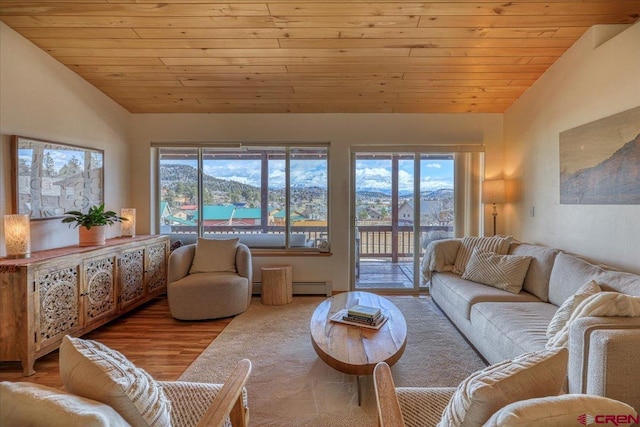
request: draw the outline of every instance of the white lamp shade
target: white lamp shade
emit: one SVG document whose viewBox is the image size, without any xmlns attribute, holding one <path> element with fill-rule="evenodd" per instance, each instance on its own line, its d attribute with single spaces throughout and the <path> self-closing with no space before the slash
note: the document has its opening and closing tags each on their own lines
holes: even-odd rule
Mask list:
<svg viewBox="0 0 640 427">
<path fill-rule="evenodd" d="M 482 203 L 489 204 L 498 203 L 502 203 L 506 202 L 506 197 L 505 180 L 487 180 L 483 181 L 482 186 Z"/>
<path fill-rule="evenodd" d="M 30 245 L 30 220 L 28 215 L 24 214 L 16 214 L 14 215 L 4 215 L 4 222 L 5 240 L 7 257 L 12 258 L 26 258 L 30 257 L 31 248 Z"/>
<path fill-rule="evenodd" d="M 136 219 L 136 208 L 122 208 L 120 216 L 127 220 L 121 222 L 121 231 L 123 237 L 135 237 Z"/>
</svg>

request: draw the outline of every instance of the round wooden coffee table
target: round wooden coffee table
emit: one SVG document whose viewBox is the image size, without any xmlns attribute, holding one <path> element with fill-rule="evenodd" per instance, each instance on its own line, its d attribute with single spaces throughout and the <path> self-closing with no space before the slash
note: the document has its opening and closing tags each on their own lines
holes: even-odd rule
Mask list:
<svg viewBox="0 0 640 427">
<path fill-rule="evenodd" d="M 397 307 L 387 299 L 368 292 L 346 292 L 334 296 L 325 300 L 315 309 L 310 322 L 311 339 L 313 347 L 318 355 L 325 363 L 338 371 L 356 376 L 358 387 L 358 397 L 360 403 L 360 387 L 358 375 L 372 375 L 375 365 L 380 362 L 385 362 L 391 366 L 398 361 L 405 349 L 407 330 L 405 318 Z M 330 317 L 340 310 L 351 307 L 357 304 L 380 307 L 388 319 L 378 330 L 344 324 L 331 321 Z"/>
</svg>

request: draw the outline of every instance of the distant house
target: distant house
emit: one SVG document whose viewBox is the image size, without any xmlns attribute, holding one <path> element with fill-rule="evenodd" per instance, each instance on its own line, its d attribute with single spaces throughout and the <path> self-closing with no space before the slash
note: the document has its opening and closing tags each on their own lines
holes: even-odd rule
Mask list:
<svg viewBox="0 0 640 427">
<path fill-rule="evenodd" d="M 271 225 L 281 226 L 285 226 L 286 222 L 285 220 L 286 212 L 285 208 L 280 210 L 276 210 L 271 213 L 269 219 Z M 304 221 L 308 218 L 303 214 L 297 211 L 291 211 L 291 218 L 292 222 Z"/>
<path fill-rule="evenodd" d="M 233 225 L 261 225 L 261 208 L 251 208 L 239 207 L 235 209 L 232 220 Z"/>
<path fill-rule="evenodd" d="M 260 225 L 261 211 L 259 208 L 238 208 L 233 205 L 205 205 L 203 208 L 203 224 L 205 227 L 210 226 L 221 226 Z M 196 223 L 200 217 L 196 209 L 193 214 L 192 220 Z"/>
<path fill-rule="evenodd" d="M 204 226 L 228 226 L 232 225 L 232 218 L 235 208 L 234 206 L 205 205 L 203 208 L 202 218 Z M 199 212 L 196 210 L 193 215 L 193 219 L 196 223 L 199 219 Z"/>
<path fill-rule="evenodd" d="M 372 208 L 368 207 L 361 207 L 357 212 L 357 216 L 359 220 L 381 220 L 383 217 L 382 213 Z"/>
<path fill-rule="evenodd" d="M 426 222 L 431 224 L 422 224 L 425 225 L 436 225 L 433 223 L 440 223 L 443 212 L 443 200 L 420 200 L 420 215 L 422 222 Z M 398 220 L 400 223 L 413 224 L 414 220 L 414 203 L 410 201 L 404 201 L 398 209 Z"/>
<path fill-rule="evenodd" d="M 160 202 L 161 233 L 168 233 L 172 231 L 176 228 L 182 226 L 193 227 L 197 226 L 195 222 L 187 219 L 187 214 L 183 211 L 178 211 L 173 214 L 171 207 L 166 201 Z"/>
<path fill-rule="evenodd" d="M 168 202 L 164 201 L 163 200 L 160 204 L 160 218 L 164 218 L 168 216 L 171 216 L 172 214 L 171 208 Z"/>
</svg>

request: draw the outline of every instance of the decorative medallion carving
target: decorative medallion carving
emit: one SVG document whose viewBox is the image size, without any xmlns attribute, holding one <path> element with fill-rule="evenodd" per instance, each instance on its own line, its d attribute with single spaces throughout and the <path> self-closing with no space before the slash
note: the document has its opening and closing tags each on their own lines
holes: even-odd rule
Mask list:
<svg viewBox="0 0 640 427">
<path fill-rule="evenodd" d="M 44 341 L 66 332 L 75 327 L 79 326 L 79 300 L 78 296 L 79 282 L 78 266 L 73 266 L 43 274 L 38 276 L 36 285 L 39 291 L 40 301 L 40 340 Z"/>
<path fill-rule="evenodd" d="M 114 282 L 114 256 L 105 258 L 91 261 L 85 264 L 85 275 L 87 283 L 87 296 L 85 312 L 89 320 L 97 318 L 116 309 L 116 302 L 114 290 L 115 283 Z"/>
<path fill-rule="evenodd" d="M 138 250 L 123 252 L 120 262 L 120 279 L 122 302 L 128 302 L 133 301 L 144 295 L 144 252 L 143 248 Z"/>
<path fill-rule="evenodd" d="M 155 291 L 165 286 L 166 271 L 165 270 L 166 246 L 163 242 L 163 244 L 149 246 L 148 251 L 149 268 L 148 271 L 149 276 L 148 283 L 148 288 L 149 292 Z"/>
</svg>

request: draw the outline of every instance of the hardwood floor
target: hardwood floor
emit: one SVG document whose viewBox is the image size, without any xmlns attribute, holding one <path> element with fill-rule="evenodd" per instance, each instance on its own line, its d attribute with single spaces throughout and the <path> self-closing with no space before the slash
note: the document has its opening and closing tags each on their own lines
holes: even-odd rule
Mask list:
<svg viewBox="0 0 640 427">
<path fill-rule="evenodd" d="M 218 320 L 188 322 L 175 320 L 170 314 L 166 297 L 160 297 L 121 317 L 83 336 L 85 338 L 99 341 L 123 354 L 137 366 L 143 368 L 158 380 L 176 380 L 182 373 L 221 332 L 231 321 L 233 317 Z M 36 374 L 25 378 L 22 374 L 22 365 L 17 362 L 0 362 L 0 380 L 32 382 L 55 387 L 62 387 L 59 371 L 57 350 L 35 361 Z"/>
</svg>

